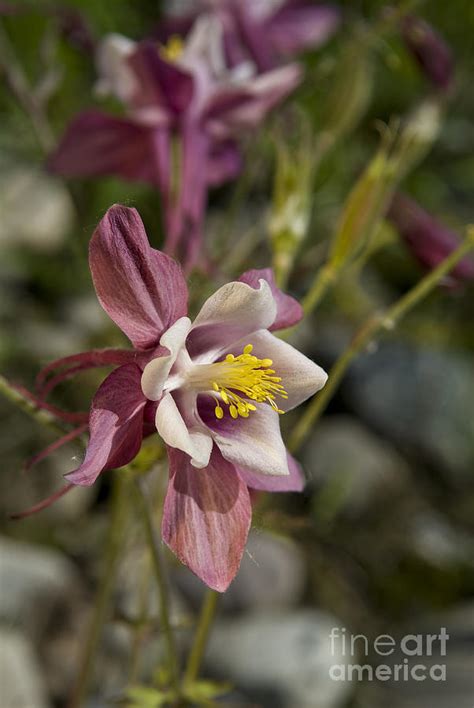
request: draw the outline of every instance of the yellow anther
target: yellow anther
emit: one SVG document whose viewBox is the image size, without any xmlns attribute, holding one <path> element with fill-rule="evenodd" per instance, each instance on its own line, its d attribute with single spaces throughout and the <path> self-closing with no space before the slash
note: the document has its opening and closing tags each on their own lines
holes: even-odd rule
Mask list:
<svg viewBox="0 0 474 708">
<path fill-rule="evenodd" d="M 190 382 L 194 389 L 200 392 L 211 392 L 216 402 L 214 410 L 216 418 L 220 420 L 224 417 L 225 411 L 221 404 L 227 405 L 232 420 L 239 417 L 248 418 L 250 413 L 257 410 L 257 404 L 265 403 L 271 405 L 274 410 L 283 413 L 276 403 L 276 398 L 288 399 L 288 395 L 283 386 L 281 377 L 277 376 L 274 369 L 269 368 L 273 363 L 271 359 L 267 358 L 260 359 L 253 354 L 253 344 L 247 344 L 240 355 L 227 354 L 223 360 L 212 364 L 204 364 L 196 366 L 190 377 Z"/>
<path fill-rule="evenodd" d="M 181 56 L 183 52 L 184 48 L 184 43 L 181 37 L 177 35 L 172 35 L 168 40 L 165 45 L 161 45 L 159 50 L 162 57 L 166 60 L 173 62 L 177 61 Z"/>
</svg>

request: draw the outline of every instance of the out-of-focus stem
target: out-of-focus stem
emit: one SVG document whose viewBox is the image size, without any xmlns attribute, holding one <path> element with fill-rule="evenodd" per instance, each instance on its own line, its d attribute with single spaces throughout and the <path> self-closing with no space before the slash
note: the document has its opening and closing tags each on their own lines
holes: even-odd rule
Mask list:
<svg viewBox="0 0 474 708">
<path fill-rule="evenodd" d="M 305 315 L 307 315 L 314 311 L 321 301 L 329 288 L 334 282 L 337 276 L 338 272 L 329 262 L 319 270 L 315 279 L 309 291 L 303 300 L 302 304 Z"/>
<path fill-rule="evenodd" d="M 215 590 L 207 590 L 201 611 L 196 630 L 192 647 L 189 655 L 184 677 L 184 685 L 192 683 L 197 679 L 205 651 L 207 642 L 216 611 L 219 595 Z"/>
<path fill-rule="evenodd" d="M 470 227 L 465 241 L 454 251 L 435 269 L 426 276 L 404 296 L 384 313 L 375 316 L 367 321 L 358 332 L 347 349 L 335 363 L 330 371 L 326 385 L 318 395 L 311 402 L 294 429 L 289 441 L 288 448 L 294 453 L 305 440 L 312 427 L 326 408 L 349 366 L 356 356 L 383 330 L 392 330 L 401 318 L 427 296 L 436 286 L 474 246 L 474 227 Z"/>
<path fill-rule="evenodd" d="M 30 119 L 38 141 L 43 151 L 47 153 L 51 150 L 54 144 L 54 136 L 42 106 L 35 96 L 34 92 L 16 56 L 14 49 L 4 28 L 0 21 L 0 66 L 12 93 L 23 110 Z"/>
<path fill-rule="evenodd" d="M 170 619 L 168 589 L 163 560 L 158 541 L 156 537 L 149 500 L 140 482 L 138 480 L 135 486 L 138 505 L 141 515 L 150 552 L 156 581 L 159 593 L 159 600 L 160 622 L 166 645 L 170 682 L 171 686 L 179 694 L 179 664 L 174 635 Z"/>
<path fill-rule="evenodd" d="M 46 410 L 38 408 L 32 400 L 23 395 L 20 390 L 10 384 L 4 377 L 0 375 L 0 394 L 40 424 L 50 428 L 62 435 L 69 429 L 64 426 L 63 427 L 57 417 L 52 413 Z"/>
<path fill-rule="evenodd" d="M 95 659 L 103 627 L 107 618 L 117 573 L 118 563 L 125 536 L 126 524 L 126 515 L 129 484 L 126 473 L 122 470 L 114 476 L 110 524 L 106 544 L 105 561 L 102 573 L 102 578 L 97 592 L 96 599 L 80 664 L 80 671 L 69 704 L 69 708 L 83 708 L 90 682 Z"/>
</svg>

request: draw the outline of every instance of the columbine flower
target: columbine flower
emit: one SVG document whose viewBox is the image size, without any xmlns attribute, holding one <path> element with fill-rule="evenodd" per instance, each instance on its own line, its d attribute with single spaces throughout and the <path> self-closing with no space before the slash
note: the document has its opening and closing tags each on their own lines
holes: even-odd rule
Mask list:
<svg viewBox="0 0 474 708">
<path fill-rule="evenodd" d="M 244 130 L 257 126 L 269 110 L 295 88 L 301 78 L 299 66 L 292 64 L 256 77 L 252 75 L 247 64 L 227 70 L 222 50 L 222 37 L 216 17 L 202 16 L 184 44 L 174 36 L 165 48 L 148 41 L 136 43 L 116 35 L 105 38 L 98 53 L 98 65 L 101 76 L 98 86 L 100 92 L 114 94 L 127 108 L 127 117 L 118 118 L 96 110 L 85 111 L 73 120 L 50 161 L 52 170 L 67 176 L 115 174 L 126 179 L 148 182 L 161 191 L 166 215 L 166 251 L 179 256 L 187 268 L 195 264 L 202 246 L 202 226 L 209 186 L 218 185 L 236 176 L 241 169 L 241 159 L 236 140 Z"/>
<path fill-rule="evenodd" d="M 436 220 L 413 200 L 406 195 L 398 192 L 394 197 L 387 214 L 388 218 L 397 229 L 415 258 L 425 268 L 431 270 L 441 263 L 447 256 L 459 246 L 460 242 L 458 235 Z M 449 286 L 458 285 L 461 281 L 472 280 L 474 276 L 474 262 L 472 258 L 466 257 L 458 263 L 444 280 L 444 284 Z"/>
<path fill-rule="evenodd" d="M 174 553 L 212 588 L 224 591 L 238 570 L 252 517 L 249 489 L 272 491 L 300 491 L 303 486 L 303 476 L 297 462 L 288 454 L 282 441 L 279 424 L 280 415 L 301 403 L 324 385 L 327 376 L 320 367 L 270 332 L 295 324 L 302 316 L 300 304 L 277 289 L 270 270 L 247 271 L 238 281 L 224 285 L 206 301 L 193 323 L 187 316 L 187 288 L 178 264 L 149 246 L 141 219 L 135 210 L 115 205 L 104 216 L 90 242 L 90 266 L 97 295 L 106 312 L 131 340 L 135 350 L 120 355 L 123 363 L 107 377 L 93 398 L 89 422 L 90 438 L 83 464 L 65 476 L 71 485 L 91 485 L 102 471 L 127 464 L 136 455 L 152 418 L 168 450 L 170 477 L 163 513 L 162 536 Z M 90 352 L 78 366 L 93 366 Z M 62 374 L 63 378 L 74 373 L 73 367 Z"/>
<path fill-rule="evenodd" d="M 224 31 L 224 43 L 227 61 L 230 66 L 238 65 L 243 61 L 251 60 L 259 71 L 267 71 L 277 65 L 283 58 L 287 58 L 307 48 L 316 48 L 329 39 L 339 25 L 340 13 L 333 4 L 315 4 L 306 0 L 199 0 L 202 10 L 215 13 L 221 23 Z M 161 35 L 165 36 L 177 30 L 181 32 L 186 26 L 186 17 L 182 18 L 170 18 L 162 24 Z M 189 17 L 190 24 L 197 13 Z"/>
</svg>

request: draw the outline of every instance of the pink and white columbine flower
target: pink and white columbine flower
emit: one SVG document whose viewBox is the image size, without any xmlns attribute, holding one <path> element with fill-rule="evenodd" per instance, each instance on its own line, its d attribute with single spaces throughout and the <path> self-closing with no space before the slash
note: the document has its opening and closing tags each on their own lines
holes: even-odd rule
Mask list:
<svg viewBox="0 0 474 708">
<path fill-rule="evenodd" d="M 158 36 L 167 37 L 176 32 L 186 32 L 200 12 L 213 13 L 220 21 L 224 34 L 224 47 L 227 62 L 231 67 L 250 60 L 260 72 L 268 71 L 301 51 L 319 47 L 333 35 L 340 23 L 340 11 L 332 4 L 311 2 L 307 0 L 198 0 L 196 11 L 188 15 L 175 17 L 171 16 L 161 23 L 158 29 Z"/>
<path fill-rule="evenodd" d="M 321 368 L 271 332 L 295 324 L 303 315 L 299 303 L 276 288 L 271 270 L 254 270 L 221 287 L 206 301 L 192 323 L 187 314 L 187 287 L 179 265 L 166 255 L 150 247 L 141 219 L 135 210 L 116 205 L 107 211 L 90 242 L 90 268 L 100 304 L 131 341 L 134 350 L 88 353 L 57 362 L 46 373 L 61 365 L 72 366 L 56 376 L 49 388 L 83 368 L 106 363 L 121 364 L 103 381 L 92 402 L 89 420 L 90 439 L 82 465 L 65 476 L 70 485 L 91 485 L 102 471 L 127 464 L 137 455 L 144 435 L 151 433 L 150 420 L 154 418 L 157 430 L 167 447 L 170 475 L 162 522 L 162 537 L 179 559 L 211 587 L 224 592 L 238 570 L 251 520 L 249 488 L 266 491 L 300 491 L 305 483 L 299 466 L 286 450 L 280 432 L 279 418 L 282 412 L 292 409 L 320 389 L 328 378 Z"/>
<path fill-rule="evenodd" d="M 161 191 L 165 215 L 166 252 L 178 256 L 187 269 L 195 264 L 202 250 L 202 229 L 209 188 L 235 178 L 241 169 L 241 157 L 237 141 L 243 133 L 258 126 L 269 111 L 295 89 L 301 78 L 300 66 L 292 63 L 256 77 L 249 64 L 242 64 L 229 70 L 225 62 L 220 24 L 215 17 L 201 16 L 184 43 L 174 36 L 166 47 L 150 41 L 134 42 L 118 35 L 111 35 L 102 42 L 98 50 L 99 91 L 115 95 L 126 108 L 126 117 L 117 117 L 94 109 L 81 113 L 71 123 L 49 162 L 51 170 L 66 176 L 89 176 L 114 174 L 126 179 L 148 182 Z"/>
</svg>

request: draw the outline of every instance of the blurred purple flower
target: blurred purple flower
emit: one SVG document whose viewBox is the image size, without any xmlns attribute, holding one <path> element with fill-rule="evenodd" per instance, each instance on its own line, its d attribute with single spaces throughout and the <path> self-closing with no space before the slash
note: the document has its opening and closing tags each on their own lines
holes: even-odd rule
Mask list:
<svg viewBox="0 0 474 708">
<path fill-rule="evenodd" d="M 249 60 L 261 71 L 267 71 L 280 63 L 282 59 L 290 57 L 305 49 L 318 47 L 328 40 L 339 26 L 341 13 L 335 5 L 326 3 L 316 4 L 307 0 L 199 0 L 198 11 L 186 17 L 170 17 L 163 21 L 158 30 L 157 36 L 163 38 L 188 31 L 199 12 L 212 12 L 222 24 L 226 59 L 229 66 L 234 66 Z"/>
<path fill-rule="evenodd" d="M 170 478 L 164 506 L 162 536 L 176 555 L 210 587 L 224 592 L 238 570 L 251 520 L 250 488 L 267 491 L 300 491 L 304 483 L 300 467 L 285 449 L 280 433 L 279 414 L 300 404 L 324 385 L 327 377 L 320 367 L 270 332 L 295 324 L 303 314 L 299 304 L 276 287 L 271 270 L 255 270 L 245 273 L 238 281 L 225 284 L 206 301 L 192 324 L 187 315 L 187 287 L 179 265 L 166 255 L 150 247 L 141 219 L 135 210 L 116 205 L 109 210 L 96 229 L 90 244 L 90 265 L 97 296 L 106 312 L 128 337 L 135 349 L 128 351 L 89 352 L 55 362 L 40 374 L 43 393 L 86 367 L 113 363 L 119 366 L 106 378 L 93 398 L 89 419 L 89 441 L 82 465 L 65 476 L 69 484 L 50 499 L 54 500 L 74 485 L 92 485 L 102 471 L 123 466 L 137 456 L 143 437 L 152 431 L 152 420 L 166 445 L 170 464 Z M 67 367 L 46 386 L 45 377 L 60 366 Z"/>
<path fill-rule="evenodd" d="M 161 50 L 153 42 L 136 43 L 114 34 L 102 43 L 98 56 L 100 76 L 98 91 L 114 94 L 127 108 L 127 117 L 116 117 L 97 110 L 86 111 L 74 118 L 49 163 L 52 170 L 66 176 L 81 176 L 114 174 L 126 179 L 145 181 L 158 188 L 162 194 L 166 219 L 166 251 L 180 258 L 187 269 L 196 263 L 202 247 L 202 229 L 208 189 L 235 177 L 241 169 L 241 157 L 236 141 L 244 131 L 258 126 L 269 110 L 286 97 L 300 82 L 301 72 L 297 64 L 290 64 L 258 76 L 250 74 L 246 65 L 227 70 L 222 52 L 221 36 L 216 18 L 203 16 L 195 25 L 184 46 L 175 38 Z"/>
<path fill-rule="evenodd" d="M 409 197 L 401 193 L 397 193 L 394 197 L 387 214 L 388 219 L 397 229 L 413 255 L 422 266 L 427 269 L 433 269 L 438 265 L 453 251 L 459 246 L 460 242 L 458 235 L 441 224 Z M 450 286 L 457 285 L 462 281 L 472 280 L 474 276 L 474 262 L 472 258 L 467 257 L 460 261 L 445 280 L 445 284 Z"/>
<path fill-rule="evenodd" d="M 401 28 L 402 36 L 408 48 L 415 58 L 429 81 L 436 87 L 446 92 L 451 88 L 454 75 L 454 62 L 451 49 L 441 35 L 429 24 L 421 18 L 413 15 L 407 15 L 401 22 Z"/>
</svg>

